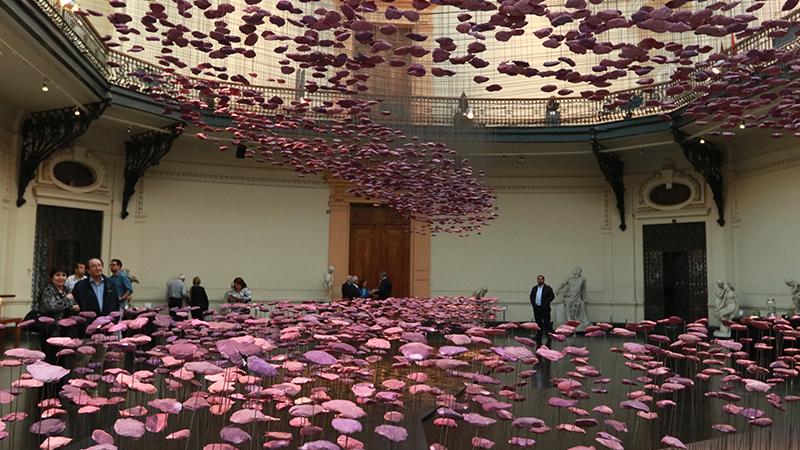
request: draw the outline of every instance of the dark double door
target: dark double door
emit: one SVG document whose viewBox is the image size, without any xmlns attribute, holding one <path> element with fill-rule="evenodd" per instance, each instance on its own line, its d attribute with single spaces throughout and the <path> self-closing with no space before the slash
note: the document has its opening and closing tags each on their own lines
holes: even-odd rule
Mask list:
<svg viewBox="0 0 800 450">
<path fill-rule="evenodd" d="M 657 225 L 644 225 L 643 231 L 645 298 L 645 319 L 655 320 L 675 315 L 689 321 L 708 316 L 708 291 L 705 223 L 680 223 Z"/>
<path fill-rule="evenodd" d="M 383 206 L 375 206 L 368 204 L 351 204 L 350 216 L 349 274 L 358 275 L 360 280 L 367 280 L 369 289 L 377 288 L 378 274 L 383 271 L 387 272 L 392 283 L 392 297 L 405 297 L 409 295 L 410 287 L 410 246 L 409 219 L 402 216 L 393 209 Z"/>
<path fill-rule="evenodd" d="M 32 292 L 35 299 L 48 281 L 49 272 L 52 267 L 63 266 L 70 273 L 75 262 L 86 262 L 89 258 L 101 256 L 102 225 L 103 217 L 102 212 L 89 210 L 40 205 L 37 208 Z"/>
</svg>

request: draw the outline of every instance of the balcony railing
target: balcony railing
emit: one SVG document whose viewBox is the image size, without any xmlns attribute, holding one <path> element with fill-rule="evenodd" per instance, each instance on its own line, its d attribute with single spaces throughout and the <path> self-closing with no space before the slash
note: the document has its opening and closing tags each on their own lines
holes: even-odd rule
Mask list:
<svg viewBox="0 0 800 450">
<path fill-rule="evenodd" d="M 543 98 L 481 98 L 467 99 L 467 106 L 472 112 L 469 123 L 481 127 L 528 127 L 592 125 L 671 112 L 680 109 L 699 97 L 699 93 L 691 89 L 676 95 L 667 91 L 678 83 L 670 81 L 658 84 L 610 93 L 601 101 L 587 100 L 581 97 L 563 97 L 552 100 Z M 161 67 L 108 48 L 88 21 L 58 7 L 58 0 L 33 0 L 53 22 L 112 84 L 123 88 L 145 93 L 156 92 L 178 92 L 179 86 L 170 83 L 169 78 L 162 82 L 143 80 L 142 74 L 156 75 L 163 72 Z M 358 95 L 358 99 L 378 101 L 371 114 L 374 119 L 387 124 L 410 124 L 416 126 L 446 126 L 465 121 L 459 98 L 424 96 L 403 97 Z M 321 106 L 325 102 L 334 102 L 349 95 L 335 91 L 300 92 L 289 88 L 258 86 L 247 86 L 213 80 L 219 86 L 246 89 L 266 99 L 279 95 L 284 101 L 301 98 L 310 103 L 308 118 L 331 118 L 311 111 L 314 106 Z M 741 41 L 736 47 L 736 51 L 773 48 L 776 42 L 763 31 Z M 273 113 L 257 104 L 240 104 L 233 99 L 230 106 L 240 111 L 268 115 Z M 190 100 L 204 101 L 196 90 L 184 91 L 180 94 Z M 795 48 L 800 44 L 800 39 L 796 38 L 784 43 L 782 47 Z M 796 11 L 785 18 L 793 21 L 800 15 L 800 11 Z M 661 101 L 668 98 L 672 100 L 664 106 Z"/>
<path fill-rule="evenodd" d="M 109 70 L 107 63 L 107 57 L 109 50 L 92 25 L 82 17 L 76 15 L 62 8 L 57 0 L 32 0 L 53 23 L 73 44 L 82 55 L 104 76 L 108 78 Z"/>
</svg>

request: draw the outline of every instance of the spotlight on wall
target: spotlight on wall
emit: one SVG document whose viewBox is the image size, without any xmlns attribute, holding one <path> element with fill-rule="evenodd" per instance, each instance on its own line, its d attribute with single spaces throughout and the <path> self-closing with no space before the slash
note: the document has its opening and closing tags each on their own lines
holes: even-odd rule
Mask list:
<svg viewBox="0 0 800 450">
<path fill-rule="evenodd" d="M 237 146 L 236 153 L 236 158 L 239 159 L 245 159 L 246 155 L 247 148 L 245 145 L 241 144 Z"/>
<path fill-rule="evenodd" d="M 701 138 L 699 141 L 700 144 L 705 144 L 706 142 L 704 138 Z"/>
<path fill-rule="evenodd" d="M 80 116 L 81 114 L 80 108 L 77 106 L 76 106 L 74 111 L 74 115 L 76 116 Z"/>
<path fill-rule="evenodd" d="M 40 91 L 47 92 L 49 91 L 48 83 L 48 79 L 46 78 L 44 78 L 43 84 Z"/>
<path fill-rule="evenodd" d="M 740 129 L 745 129 L 746 127 L 747 126 L 743 123 L 742 122 L 739 126 Z"/>
</svg>

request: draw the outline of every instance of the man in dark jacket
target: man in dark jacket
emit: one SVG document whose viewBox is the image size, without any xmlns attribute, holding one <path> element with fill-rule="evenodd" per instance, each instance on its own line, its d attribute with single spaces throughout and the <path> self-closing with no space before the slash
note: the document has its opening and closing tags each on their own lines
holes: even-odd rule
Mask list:
<svg viewBox="0 0 800 450">
<path fill-rule="evenodd" d="M 390 280 L 389 280 L 387 272 L 380 272 L 379 276 L 380 280 L 379 285 L 377 289 L 377 299 L 384 300 L 392 296 L 392 285 Z"/>
<path fill-rule="evenodd" d="M 536 341 L 538 345 L 541 345 L 543 333 L 547 336 L 547 346 L 551 346 L 551 339 L 548 333 L 551 331 L 550 304 L 555 298 L 554 292 L 550 286 L 545 284 L 545 279 L 543 275 L 537 276 L 537 283 L 532 289 L 530 295 L 530 299 L 533 309 L 535 322 L 539 325 L 539 331 L 537 332 Z"/>
<path fill-rule="evenodd" d="M 353 275 L 348 275 L 345 282 L 342 286 L 342 299 L 352 300 L 360 296 L 360 292 L 358 286 L 355 284 Z"/>
<path fill-rule="evenodd" d="M 72 293 L 79 307 L 81 312 L 91 311 L 95 312 L 98 316 L 105 316 L 120 310 L 120 304 L 119 297 L 116 293 L 115 288 L 108 278 L 103 273 L 104 264 L 102 260 L 98 258 L 93 258 L 88 261 L 88 271 L 89 277 L 76 283 Z"/>
</svg>

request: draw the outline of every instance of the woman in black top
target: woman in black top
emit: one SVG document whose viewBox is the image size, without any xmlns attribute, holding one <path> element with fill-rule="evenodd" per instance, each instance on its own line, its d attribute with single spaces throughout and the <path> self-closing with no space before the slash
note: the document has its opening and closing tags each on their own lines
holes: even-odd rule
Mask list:
<svg viewBox="0 0 800 450">
<path fill-rule="evenodd" d="M 206 311 L 208 310 L 209 302 L 205 289 L 200 285 L 201 281 L 199 277 L 193 277 L 193 285 L 190 290 L 190 307 L 198 307 L 198 309 L 193 309 L 191 312 L 193 318 L 197 319 L 201 319 Z"/>
<path fill-rule="evenodd" d="M 55 353 L 59 349 L 46 343 L 47 339 L 59 335 L 59 328 L 58 321 L 79 311 L 79 308 L 66 284 L 67 274 L 63 267 L 54 267 L 50 272 L 50 281 L 38 297 L 32 303 L 32 310 L 28 317 L 35 318 L 37 322 L 33 329 L 39 332 L 41 349 L 46 355 L 46 361 L 53 363 L 56 359 Z M 56 322 L 44 323 L 38 319 L 44 316 L 52 318 Z"/>
<path fill-rule="evenodd" d="M 78 307 L 70 291 L 66 286 L 66 281 L 67 277 L 66 270 L 61 267 L 56 267 L 50 270 L 50 281 L 40 295 L 32 302 L 32 310 L 38 316 L 46 316 L 51 317 L 57 321 L 70 314 L 78 311 Z"/>
</svg>

